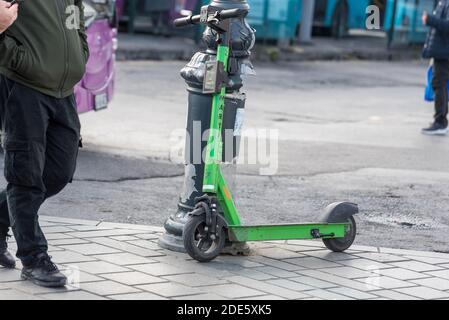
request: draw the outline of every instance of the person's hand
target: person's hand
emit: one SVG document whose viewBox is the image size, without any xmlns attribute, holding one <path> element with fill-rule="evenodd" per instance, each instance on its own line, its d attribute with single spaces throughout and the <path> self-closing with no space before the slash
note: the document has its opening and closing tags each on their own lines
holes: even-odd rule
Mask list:
<svg viewBox="0 0 449 320">
<path fill-rule="evenodd" d="M 17 18 L 18 12 L 18 4 L 15 4 L 11 6 L 10 3 L 2 0 L 0 0 L 0 34 L 4 32 L 7 28 L 11 26 Z"/>
<path fill-rule="evenodd" d="M 427 26 L 428 16 L 428 14 L 425 10 L 422 17 L 422 22 L 424 26 Z"/>
</svg>

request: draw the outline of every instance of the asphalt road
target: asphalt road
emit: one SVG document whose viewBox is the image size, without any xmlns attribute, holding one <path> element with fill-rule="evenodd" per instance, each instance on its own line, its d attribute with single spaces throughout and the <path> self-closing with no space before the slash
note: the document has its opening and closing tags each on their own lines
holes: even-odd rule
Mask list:
<svg viewBox="0 0 449 320">
<path fill-rule="evenodd" d="M 422 101 L 426 67 L 425 63 L 351 62 L 312 62 L 271 65 L 256 65 L 257 76 L 248 78 L 245 90 L 248 99 L 245 117 L 245 128 L 249 132 L 271 129 L 277 130 L 279 138 L 276 175 L 259 176 L 260 168 L 267 165 L 239 166 L 235 184 L 238 204 L 246 223 L 291 222 L 312 221 L 328 203 L 345 200 L 360 203 L 357 244 L 449 252 L 449 138 L 421 136 L 420 129 L 432 120 L 432 106 Z M 41 209 L 42 214 L 120 222 L 162 225 L 166 217 L 174 211 L 183 182 L 183 168 L 175 151 L 182 142 L 179 136 L 185 126 L 186 110 L 186 87 L 178 74 L 183 62 L 118 62 L 117 94 L 109 110 L 82 115 L 83 137 L 87 148 L 81 152 L 75 181 L 58 196 L 48 201 Z M 274 157 L 270 164 L 276 164 Z"/>
</svg>

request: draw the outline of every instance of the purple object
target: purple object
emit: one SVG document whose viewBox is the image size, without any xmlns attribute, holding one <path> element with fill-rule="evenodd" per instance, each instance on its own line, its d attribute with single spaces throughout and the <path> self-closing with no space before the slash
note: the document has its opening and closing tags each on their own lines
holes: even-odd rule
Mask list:
<svg viewBox="0 0 449 320">
<path fill-rule="evenodd" d="M 116 4 L 117 16 L 118 21 L 120 21 L 120 18 L 124 15 L 125 7 L 125 0 L 116 0 Z"/>
<path fill-rule="evenodd" d="M 78 113 L 84 113 L 94 110 L 98 110 L 106 108 L 113 97 L 114 92 L 115 74 L 115 54 L 117 46 L 117 32 L 116 28 L 112 27 L 108 19 L 98 19 L 91 23 L 86 30 L 87 34 L 90 51 L 90 56 L 86 68 L 86 72 L 82 80 L 75 86 L 75 95 L 78 107 Z"/>
</svg>

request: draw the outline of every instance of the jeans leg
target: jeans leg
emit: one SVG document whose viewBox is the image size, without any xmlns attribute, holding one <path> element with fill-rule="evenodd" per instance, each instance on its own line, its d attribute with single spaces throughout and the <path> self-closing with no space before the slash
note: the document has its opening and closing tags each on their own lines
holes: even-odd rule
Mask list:
<svg viewBox="0 0 449 320">
<path fill-rule="evenodd" d="M 40 252 L 46 252 L 48 248 L 47 242 L 38 222 L 38 211 L 45 199 L 46 189 L 42 178 L 45 162 L 46 135 L 49 119 L 48 109 L 45 102 L 45 96 L 34 90 L 22 85 L 10 81 L 12 88 L 1 116 L 3 123 L 4 132 L 5 168 L 5 178 L 8 183 L 6 193 L 9 216 L 13 232 L 18 246 L 17 256 L 25 266 L 31 262 L 34 254 Z"/>
<path fill-rule="evenodd" d="M 76 166 L 80 137 L 80 124 L 76 107 L 75 98 L 73 96 L 60 100 L 54 115 L 47 131 L 47 138 L 46 159 L 43 177 L 46 188 L 46 198 L 52 197 L 60 192 L 68 183 L 72 181 Z"/>
<path fill-rule="evenodd" d="M 445 127 L 449 126 L 448 125 L 447 114 L 448 116 L 448 94 L 447 83 L 449 79 L 449 60 L 440 60 L 436 59 L 434 62 L 434 73 L 432 81 L 432 86 L 434 90 L 435 94 L 435 117 L 434 115 L 435 122 Z"/>
<path fill-rule="evenodd" d="M 3 229 L 9 228 L 11 223 L 10 223 L 8 206 L 7 201 L 7 193 L 6 189 L 0 192 L 0 228 L 5 228 Z"/>
</svg>

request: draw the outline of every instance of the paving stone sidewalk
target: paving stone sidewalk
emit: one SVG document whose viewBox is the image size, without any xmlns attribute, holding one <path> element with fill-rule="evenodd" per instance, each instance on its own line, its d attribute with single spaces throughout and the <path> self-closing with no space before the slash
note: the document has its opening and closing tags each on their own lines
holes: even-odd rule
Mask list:
<svg viewBox="0 0 449 320">
<path fill-rule="evenodd" d="M 184 254 L 174 253 L 160 248 L 157 244 L 162 228 L 150 226 L 122 224 L 42 216 L 41 222 L 50 244 L 50 252 L 55 262 L 61 265 L 72 283 L 64 289 L 51 289 L 38 287 L 28 282 L 20 280 L 20 262 L 16 270 L 0 269 L 0 299 L 68 299 L 72 300 L 109 299 L 190 299 L 194 300 L 209 299 L 253 299 L 260 300 L 283 299 L 393 299 L 397 300 L 412 299 L 449 299 L 449 254 L 358 246 L 354 246 L 346 253 L 332 253 L 325 249 L 320 241 L 263 242 L 251 244 L 255 254 L 247 257 L 220 256 L 216 261 L 206 264 L 197 263 Z M 15 251 L 15 244 L 12 240 L 10 247 Z"/>
</svg>

